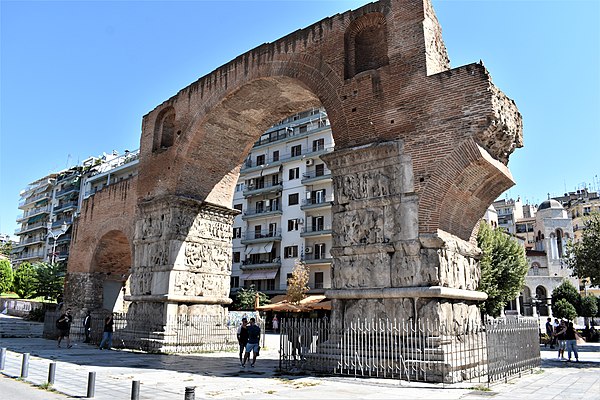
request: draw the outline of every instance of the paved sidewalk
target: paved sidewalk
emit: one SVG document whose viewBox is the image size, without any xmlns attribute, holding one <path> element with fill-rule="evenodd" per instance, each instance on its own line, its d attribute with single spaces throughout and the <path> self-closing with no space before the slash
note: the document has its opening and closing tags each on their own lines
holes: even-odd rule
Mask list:
<svg viewBox="0 0 600 400">
<path fill-rule="evenodd" d="M 0 347 L 7 348 L 6 364 L 2 374 L 16 378 L 20 375 L 22 354 L 30 353 L 29 375 L 26 380 L 38 385 L 46 383 L 50 361 L 57 363 L 54 389 L 71 397 L 86 397 L 88 372 L 96 372 L 95 399 L 130 399 L 132 380 L 140 380 L 140 399 L 183 400 L 186 386 L 194 386 L 197 399 L 211 398 L 225 399 L 246 397 L 276 399 L 290 398 L 301 399 L 327 398 L 348 399 L 406 398 L 411 399 L 486 399 L 492 396 L 496 399 L 526 399 L 533 395 L 537 398 L 569 398 L 600 399 L 600 344 L 581 345 L 580 363 L 569 363 L 557 360 L 555 351 L 542 351 L 543 364 L 541 369 L 506 383 L 492 385 L 489 391 L 475 390 L 487 386 L 474 383 L 451 385 L 411 383 L 393 380 L 278 375 L 278 335 L 268 335 L 255 368 L 240 368 L 236 353 L 220 353 L 185 355 L 161 355 L 124 351 L 100 351 L 94 346 L 76 342 L 71 349 L 57 349 L 55 341 L 38 338 L 0 338 Z M 0 332 L 10 331 L 12 325 L 20 323 L 18 319 L 0 318 Z"/>
</svg>

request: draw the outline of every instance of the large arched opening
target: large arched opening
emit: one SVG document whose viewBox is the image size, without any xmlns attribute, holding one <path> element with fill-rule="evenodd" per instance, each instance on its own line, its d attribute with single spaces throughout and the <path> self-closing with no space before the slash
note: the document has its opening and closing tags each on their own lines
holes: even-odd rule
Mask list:
<svg viewBox="0 0 600 400">
<path fill-rule="evenodd" d="M 132 263 L 132 249 L 131 244 L 123 232 L 114 230 L 103 235 L 99 241 L 93 256 L 90 272 L 98 278 L 96 281 L 100 286 L 98 289 L 98 294 L 102 293 L 101 300 L 97 298 L 97 307 L 112 312 L 121 312 L 126 311 L 126 305 L 124 301 L 124 297 Z"/>
</svg>

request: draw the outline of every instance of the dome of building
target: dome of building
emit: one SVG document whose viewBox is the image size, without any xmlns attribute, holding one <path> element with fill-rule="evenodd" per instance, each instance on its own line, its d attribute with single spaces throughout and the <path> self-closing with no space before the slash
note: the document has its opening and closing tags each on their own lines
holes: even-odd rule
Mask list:
<svg viewBox="0 0 600 400">
<path fill-rule="evenodd" d="M 547 209 L 563 209 L 562 205 L 557 201 L 553 199 L 551 199 L 543 202 L 539 205 L 538 210 L 539 211 Z"/>
</svg>

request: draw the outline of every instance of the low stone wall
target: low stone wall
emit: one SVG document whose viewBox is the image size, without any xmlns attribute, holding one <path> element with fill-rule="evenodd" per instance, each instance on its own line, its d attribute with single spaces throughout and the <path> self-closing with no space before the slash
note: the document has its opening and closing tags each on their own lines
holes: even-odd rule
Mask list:
<svg viewBox="0 0 600 400">
<path fill-rule="evenodd" d="M 14 316 L 25 317 L 34 309 L 43 308 L 45 303 L 30 300 L 16 299 L 0 298 L 0 313 L 6 314 Z"/>
</svg>

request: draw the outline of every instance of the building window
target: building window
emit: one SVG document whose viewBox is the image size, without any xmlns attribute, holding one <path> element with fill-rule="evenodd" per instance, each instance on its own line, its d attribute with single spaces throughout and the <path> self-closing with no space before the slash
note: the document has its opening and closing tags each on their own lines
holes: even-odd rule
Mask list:
<svg viewBox="0 0 600 400">
<path fill-rule="evenodd" d="M 314 245 L 314 259 L 322 259 L 326 258 L 325 253 L 326 247 L 325 243 L 318 243 Z"/>
<path fill-rule="evenodd" d="M 264 212 L 264 201 L 257 201 L 255 204 L 255 211 L 257 214 L 260 213 Z"/>
<path fill-rule="evenodd" d="M 314 289 L 322 289 L 323 287 L 323 280 L 324 276 L 323 272 L 315 272 L 314 277 Z"/>
<path fill-rule="evenodd" d="M 271 291 L 275 290 L 275 280 L 273 279 L 267 279 L 265 283 L 265 290 L 269 290 Z"/>
<path fill-rule="evenodd" d="M 307 131 L 307 125 L 301 125 L 299 128 L 299 133 L 306 133 Z"/>
<path fill-rule="evenodd" d="M 294 246 L 290 246 L 284 247 L 284 257 L 287 258 L 293 258 L 298 256 L 298 246 L 296 245 Z"/>
<path fill-rule="evenodd" d="M 288 231 L 297 231 L 299 228 L 299 219 L 292 219 L 288 220 Z"/>
<path fill-rule="evenodd" d="M 315 176 L 324 176 L 325 172 L 325 168 L 324 164 L 317 164 L 315 167 Z"/>
<path fill-rule="evenodd" d="M 288 206 L 295 205 L 297 205 L 299 202 L 299 197 L 298 193 L 293 193 L 288 196 Z"/>
<path fill-rule="evenodd" d="M 243 210 L 243 206 L 240 202 L 240 204 L 236 204 L 232 207 L 235 209 L 241 212 Z"/>
<path fill-rule="evenodd" d="M 296 145 L 291 147 L 291 157 L 296 157 L 301 155 L 302 153 L 301 149 L 301 145 Z"/>
<path fill-rule="evenodd" d="M 234 263 L 238 263 L 240 262 L 240 258 L 241 254 L 240 252 L 233 252 L 233 261 Z"/>
<path fill-rule="evenodd" d="M 312 144 L 312 150 L 313 152 L 320 151 L 324 150 L 324 139 L 322 138 L 320 139 L 314 140 Z"/>
<path fill-rule="evenodd" d="M 297 168 L 293 168 L 289 169 L 289 173 L 288 178 L 289 180 L 298 179 L 300 174 L 299 175 L 300 170 L 299 167 L 295 167 Z"/>
<path fill-rule="evenodd" d="M 274 162 L 279 161 L 279 151 L 277 150 L 278 151 L 273 151 L 272 157 L 273 161 Z"/>
<path fill-rule="evenodd" d="M 241 227 L 234 227 L 233 230 L 233 237 L 234 239 L 241 238 Z"/>
<path fill-rule="evenodd" d="M 290 279 L 292 279 L 292 275 L 293 277 L 292 273 L 288 273 L 286 276 L 286 282 L 288 286 L 289 284 Z"/>
<path fill-rule="evenodd" d="M 260 225 L 256 225 L 255 227 L 254 225 L 255 238 L 262 238 L 261 232 L 262 228 L 262 226 Z"/>
<path fill-rule="evenodd" d="M 258 155 L 256 158 L 256 164 L 259 165 L 264 165 L 265 163 L 265 155 Z"/>
<path fill-rule="evenodd" d="M 237 276 L 231 276 L 230 280 L 230 284 L 231 288 L 239 288 L 239 277 Z"/>
</svg>

